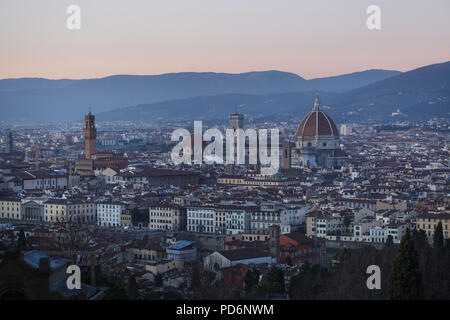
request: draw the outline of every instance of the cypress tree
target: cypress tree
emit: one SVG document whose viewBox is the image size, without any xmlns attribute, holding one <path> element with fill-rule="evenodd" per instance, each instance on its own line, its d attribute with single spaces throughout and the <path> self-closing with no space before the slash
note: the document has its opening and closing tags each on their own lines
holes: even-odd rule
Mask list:
<svg viewBox="0 0 450 320">
<path fill-rule="evenodd" d="M 252 290 L 254 286 L 258 285 L 260 273 L 259 272 L 257 269 L 249 268 L 244 278 L 245 288 L 246 293 L 249 294 Z"/>
<path fill-rule="evenodd" d="M 132 275 L 129 277 L 127 291 L 128 299 L 131 300 L 136 300 L 138 295 L 137 285 L 135 276 L 133 275 Z"/>
<path fill-rule="evenodd" d="M 199 268 L 198 266 L 194 266 L 192 272 L 193 272 L 192 274 L 191 287 L 197 289 L 198 287 L 199 289 L 201 285 L 200 272 Z"/>
<path fill-rule="evenodd" d="M 392 235 L 388 235 L 385 245 L 385 247 L 389 247 L 389 246 L 393 245 L 393 239 Z"/>
<path fill-rule="evenodd" d="M 292 266 L 292 258 L 289 256 L 287 256 L 285 261 L 287 265 Z"/>
<path fill-rule="evenodd" d="M 423 299 L 423 289 L 421 272 L 419 268 L 418 255 L 413 242 L 409 229 L 407 229 L 405 234 L 401 241 L 398 255 L 394 260 L 392 270 L 389 279 L 389 298 L 395 300 L 414 300 Z"/>
<path fill-rule="evenodd" d="M 19 249 L 22 250 L 26 248 L 26 237 L 23 228 L 21 228 L 18 235 L 18 239 L 17 244 Z"/>
<path fill-rule="evenodd" d="M 444 244 L 443 231 L 442 224 L 443 223 L 439 222 L 436 228 L 434 233 L 433 244 L 433 248 L 437 250 L 441 250 L 444 248 Z"/>
<path fill-rule="evenodd" d="M 155 286 L 158 287 L 162 287 L 163 285 L 163 279 L 162 274 L 158 273 L 157 273 L 155 277 Z"/>
</svg>

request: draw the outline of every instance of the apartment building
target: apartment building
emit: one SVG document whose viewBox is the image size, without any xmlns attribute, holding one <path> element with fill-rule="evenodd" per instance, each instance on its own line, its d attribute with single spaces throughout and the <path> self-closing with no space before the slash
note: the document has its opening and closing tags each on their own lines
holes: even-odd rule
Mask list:
<svg viewBox="0 0 450 320">
<path fill-rule="evenodd" d="M 166 248 L 167 259 L 169 260 L 182 261 L 195 261 L 197 256 L 196 248 L 194 242 L 185 240 L 180 240 Z"/>
<path fill-rule="evenodd" d="M 21 199 L 7 198 L 5 199 L 0 199 L 0 218 L 15 219 L 20 220 L 18 219 L 22 219 L 21 208 Z"/>
<path fill-rule="evenodd" d="M 306 219 L 306 215 L 311 208 L 311 206 L 301 205 L 284 205 L 281 214 L 281 233 L 284 234 L 290 233 L 298 230 L 298 229 L 302 223 L 305 223 Z"/>
<path fill-rule="evenodd" d="M 354 222 L 353 225 L 353 236 L 356 242 L 357 241 L 370 241 L 370 228 L 375 226 L 380 225 L 380 222 L 375 219 L 375 217 L 368 216 L 363 218 L 358 222 Z"/>
<path fill-rule="evenodd" d="M 276 205 L 276 203 L 268 203 L 262 203 L 259 211 L 252 212 L 251 219 L 251 232 L 258 234 L 269 234 L 269 227 L 272 225 L 277 225 L 281 227 L 282 222 L 281 219 L 281 215 L 283 210 Z"/>
<path fill-rule="evenodd" d="M 51 222 L 72 221 L 70 222 L 85 224 L 94 224 L 96 219 L 95 203 L 82 200 L 54 199 L 50 199 L 44 202 L 44 221 Z"/>
<path fill-rule="evenodd" d="M 319 237 L 324 238 L 328 235 L 335 235 L 342 234 L 346 229 L 344 222 L 344 217 L 338 215 L 334 215 L 322 213 L 316 214 L 308 214 L 306 217 L 306 237 L 315 236 Z"/>
<path fill-rule="evenodd" d="M 417 230 L 423 230 L 426 234 L 429 240 L 433 239 L 434 235 L 435 228 L 436 228 L 439 222 L 441 222 L 442 226 L 444 239 L 449 239 L 450 214 L 443 213 L 441 214 L 422 214 L 417 217 L 415 222 Z"/>
<path fill-rule="evenodd" d="M 45 169 L 40 169 L 36 170 L 25 170 L 20 172 L 14 173 L 16 180 L 21 181 L 21 190 L 63 190 L 67 189 L 68 185 L 68 177 L 66 173 Z"/>
<path fill-rule="evenodd" d="M 215 216 L 215 208 L 210 206 L 196 206 L 194 207 L 187 207 L 187 231 L 193 232 L 208 233 L 216 233 Z"/>
<path fill-rule="evenodd" d="M 225 217 L 226 233 L 231 234 L 246 233 L 250 231 L 251 219 L 251 215 L 255 212 L 259 212 L 258 207 L 228 206 L 224 206 L 220 208 L 225 210 Z"/>
<path fill-rule="evenodd" d="M 158 230 L 177 231 L 185 230 L 187 221 L 186 209 L 182 207 L 176 205 L 168 204 L 160 204 L 149 207 L 149 229 L 154 231 Z"/>
<path fill-rule="evenodd" d="M 101 226 L 112 227 L 121 227 L 121 215 L 125 210 L 125 204 L 118 202 L 100 202 L 96 203 L 97 225 Z"/>
<path fill-rule="evenodd" d="M 227 223 L 226 219 L 227 213 L 228 211 L 226 207 L 219 207 L 215 208 L 215 220 L 216 232 L 220 234 L 226 234 L 227 232 Z"/>
<path fill-rule="evenodd" d="M 326 254 L 325 241 L 322 239 L 316 239 L 316 243 L 314 243 L 314 239 L 306 236 L 298 232 L 286 234 L 280 236 L 280 263 L 286 263 L 287 257 L 290 257 L 292 265 L 296 265 L 302 263 L 308 262 L 311 264 L 317 263 L 324 265 L 326 261 Z"/>
<path fill-rule="evenodd" d="M 122 212 L 120 219 L 121 228 L 122 227 L 128 227 L 132 226 L 132 222 L 131 213 L 130 214 L 129 210 L 125 210 L 125 212 Z"/>
</svg>

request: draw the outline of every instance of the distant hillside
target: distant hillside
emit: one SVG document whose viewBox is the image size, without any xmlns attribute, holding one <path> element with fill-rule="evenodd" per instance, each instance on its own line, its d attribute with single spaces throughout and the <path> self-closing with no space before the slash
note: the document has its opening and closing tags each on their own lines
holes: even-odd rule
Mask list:
<svg viewBox="0 0 450 320">
<path fill-rule="evenodd" d="M 371 82 L 386 78 L 398 73 L 397 71 L 369 70 L 351 74 L 326 78 L 307 80 L 293 73 L 274 71 L 252 72 L 237 74 L 215 73 L 175 73 L 150 76 L 120 75 L 97 79 L 67 80 L 53 80 L 28 78 L 0 80 L 0 119 L 12 121 L 44 121 L 79 120 L 90 106 L 95 113 L 102 112 L 132 105 L 147 104 L 165 101 L 202 96 L 230 94 L 242 94 L 263 95 L 286 92 L 298 92 L 314 90 L 339 92 L 345 89 L 354 89 Z"/>
<path fill-rule="evenodd" d="M 80 80 L 61 79 L 57 80 L 52 80 L 41 78 L 18 78 L 16 79 L 6 79 L 0 80 L 0 92 L 5 91 L 17 91 L 34 90 L 43 89 L 60 88 L 75 83 Z"/>
<path fill-rule="evenodd" d="M 271 115 L 284 116 L 296 115 L 302 117 L 311 110 L 315 94 L 314 92 L 294 92 L 292 93 L 284 93 L 265 95 L 235 94 L 229 94 L 210 96 L 205 96 L 176 100 L 167 101 L 151 104 L 145 104 L 118 109 L 98 114 L 97 117 L 98 121 L 118 121 L 122 120 L 139 121 L 149 121 L 161 119 L 178 119 L 195 120 L 210 119 L 219 120 L 227 119 L 229 115 L 237 110 L 242 113 L 256 117 L 263 117 Z M 321 99 L 329 100 L 337 94 L 334 93 L 321 92 Z"/>
<path fill-rule="evenodd" d="M 331 77 L 319 78 L 309 80 L 305 85 L 305 89 L 314 90 L 320 90 L 334 92 L 343 92 L 357 88 L 382 80 L 401 74 L 402 73 L 398 71 L 386 70 L 380 70 L 375 69 Z"/>
<path fill-rule="evenodd" d="M 401 120 L 405 119 L 414 120 L 426 119 L 434 116 L 449 117 L 450 105 L 450 62 L 423 67 L 407 72 L 343 93 L 320 93 L 320 99 L 325 106 L 325 110 L 337 121 L 358 121 L 371 119 L 380 120 Z M 99 120 L 155 120 L 159 118 L 198 119 L 226 119 L 229 113 L 238 108 L 240 112 L 253 116 L 281 116 L 290 117 L 303 116 L 311 109 L 315 92 L 309 91 L 300 93 L 296 92 L 264 95 L 232 94 L 196 97 L 192 98 L 167 101 L 153 104 L 143 104 L 131 107 L 121 108 L 97 115 Z M 400 108 L 400 115 L 393 118 L 391 113 Z"/>
<path fill-rule="evenodd" d="M 449 116 L 450 108 L 450 62 L 446 62 L 422 67 L 384 80 L 373 83 L 355 90 L 349 91 L 338 96 L 332 101 L 332 105 L 339 110 L 341 116 L 345 118 L 353 118 L 357 119 L 369 116 L 376 118 L 384 118 L 399 108 L 406 118 L 414 120 L 432 116 Z"/>
</svg>

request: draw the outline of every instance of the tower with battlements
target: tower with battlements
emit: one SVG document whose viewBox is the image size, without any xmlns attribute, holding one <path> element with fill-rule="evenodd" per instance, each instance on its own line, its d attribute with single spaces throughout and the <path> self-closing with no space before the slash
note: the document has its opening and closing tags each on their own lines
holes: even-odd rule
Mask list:
<svg viewBox="0 0 450 320">
<path fill-rule="evenodd" d="M 85 117 L 85 127 L 83 130 L 83 136 L 85 140 L 85 158 L 87 159 L 91 159 L 91 158 L 95 153 L 95 142 L 97 134 L 97 131 L 95 125 L 95 117 L 89 110 L 89 112 Z"/>
</svg>

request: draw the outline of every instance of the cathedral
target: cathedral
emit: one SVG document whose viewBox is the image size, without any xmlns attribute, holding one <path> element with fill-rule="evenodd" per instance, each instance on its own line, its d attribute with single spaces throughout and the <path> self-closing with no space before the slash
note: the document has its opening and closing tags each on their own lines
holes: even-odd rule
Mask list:
<svg viewBox="0 0 450 320">
<path fill-rule="evenodd" d="M 316 97 L 314 102 L 314 106 L 311 112 L 309 112 L 299 125 L 296 136 L 296 148 L 298 149 L 301 163 L 302 166 L 316 168 L 314 167 L 331 168 L 343 165 L 346 161 L 347 157 L 344 151 L 340 149 L 340 143 L 339 132 L 334 122 L 322 109 L 320 103 L 318 94 L 316 92 Z"/>
</svg>

